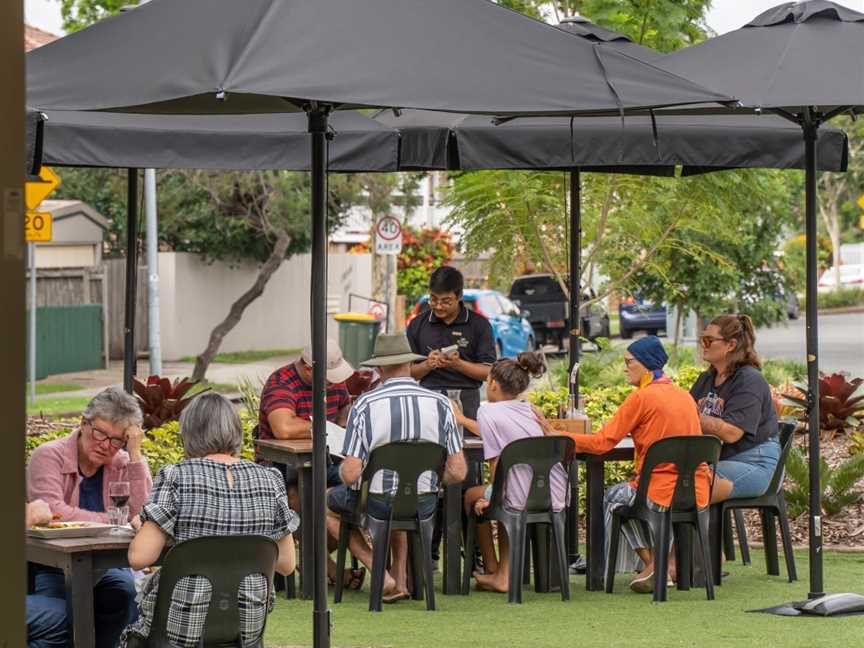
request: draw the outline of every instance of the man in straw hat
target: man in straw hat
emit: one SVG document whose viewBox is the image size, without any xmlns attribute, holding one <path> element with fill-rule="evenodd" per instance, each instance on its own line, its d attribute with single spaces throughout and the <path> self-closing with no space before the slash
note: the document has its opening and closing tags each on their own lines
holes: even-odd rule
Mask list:
<svg viewBox="0 0 864 648">
<path fill-rule="evenodd" d="M 462 448 L 462 441 L 450 403 L 446 396 L 422 387 L 411 375 L 412 364 L 424 357 L 413 353 L 405 333 L 377 336 L 373 357 L 361 364 L 376 368 L 383 382 L 378 388 L 361 396 L 352 407 L 347 424 L 340 475 L 344 484 L 331 489 L 328 494 L 328 531 L 334 540 L 339 536 L 340 516 L 354 511 L 359 493 L 359 486 L 364 465 L 375 448 L 396 441 L 425 441 L 442 445 L 448 450 L 443 482 L 458 483 L 464 480 L 467 470 Z M 405 532 L 396 532 L 392 537 L 393 561 L 390 573 L 385 573 L 384 602 L 392 602 L 409 597 L 407 582 L 407 538 Z M 429 473 L 421 477 L 418 489 L 420 495 L 418 513 L 422 519 L 433 514 L 437 504 L 438 485 L 436 475 Z M 349 539 L 350 550 L 370 571 L 372 562 L 371 548 L 361 533 L 354 528 Z M 393 472 L 383 471 L 370 484 L 370 493 L 379 495 L 392 494 L 396 487 Z M 389 516 L 389 508 L 383 498 L 370 497 L 368 511 L 374 517 L 385 519 Z"/>
</svg>

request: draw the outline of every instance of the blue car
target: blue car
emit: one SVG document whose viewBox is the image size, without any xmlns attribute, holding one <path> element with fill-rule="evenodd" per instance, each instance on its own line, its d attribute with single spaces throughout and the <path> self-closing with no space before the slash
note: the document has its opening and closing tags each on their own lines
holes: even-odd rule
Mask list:
<svg viewBox="0 0 864 648">
<path fill-rule="evenodd" d="M 635 331 L 641 330 L 652 335 L 657 335 L 661 329 L 665 331 L 666 327 L 667 310 L 664 304 L 657 305 L 636 295 L 623 301 L 619 305 L 619 318 L 620 336 L 624 339 L 631 339 Z"/>
<path fill-rule="evenodd" d="M 463 301 L 466 307 L 488 319 L 492 327 L 498 357 L 514 358 L 523 351 L 531 351 L 535 349 L 535 336 L 532 326 L 513 302 L 500 292 L 492 290 L 466 289 L 463 294 Z M 409 322 L 428 308 L 428 296 L 423 296 L 418 301 L 408 318 Z"/>
</svg>

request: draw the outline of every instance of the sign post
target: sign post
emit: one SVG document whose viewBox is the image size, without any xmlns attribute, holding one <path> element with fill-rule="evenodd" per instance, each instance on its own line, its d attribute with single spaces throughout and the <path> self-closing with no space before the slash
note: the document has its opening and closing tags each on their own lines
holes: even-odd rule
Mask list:
<svg viewBox="0 0 864 648">
<path fill-rule="evenodd" d="M 400 221 L 392 216 L 384 216 L 377 221 L 375 228 L 375 254 L 383 257 L 385 262 L 384 275 L 384 299 L 389 305 L 386 329 L 389 333 L 395 324 L 393 307 L 397 291 L 396 282 L 397 265 L 396 260 L 402 249 L 402 226 Z"/>
<path fill-rule="evenodd" d="M 37 281 L 36 254 L 36 242 L 50 242 L 53 237 L 53 218 L 51 212 L 37 212 L 37 208 L 59 185 L 61 180 L 50 167 L 42 166 L 39 176 L 40 180 L 25 183 L 25 201 L 27 208 L 25 219 L 25 237 L 28 247 L 30 314 L 28 330 L 28 397 L 30 402 L 35 402 L 36 364 L 37 359 L 36 350 Z"/>
</svg>

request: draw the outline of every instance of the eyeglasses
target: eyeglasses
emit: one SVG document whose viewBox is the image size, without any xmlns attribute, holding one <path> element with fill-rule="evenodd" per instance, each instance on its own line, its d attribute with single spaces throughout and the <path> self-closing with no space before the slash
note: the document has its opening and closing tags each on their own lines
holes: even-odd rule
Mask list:
<svg viewBox="0 0 864 648">
<path fill-rule="evenodd" d="M 700 336 L 700 343 L 704 349 L 708 349 L 712 346 L 714 342 L 721 341 L 726 341 L 726 339 L 721 337 L 717 337 L 706 335 Z"/>
<path fill-rule="evenodd" d="M 434 307 L 439 305 L 446 308 L 454 305 L 459 300 L 451 298 L 446 298 L 440 299 L 434 296 L 430 296 L 429 301 L 430 306 Z"/>
<path fill-rule="evenodd" d="M 99 429 L 94 426 L 89 422 L 85 423 L 91 428 L 91 433 L 94 440 L 98 443 L 103 443 L 107 440 L 111 446 L 116 449 L 122 449 L 126 443 L 125 437 L 114 437 Z"/>
</svg>

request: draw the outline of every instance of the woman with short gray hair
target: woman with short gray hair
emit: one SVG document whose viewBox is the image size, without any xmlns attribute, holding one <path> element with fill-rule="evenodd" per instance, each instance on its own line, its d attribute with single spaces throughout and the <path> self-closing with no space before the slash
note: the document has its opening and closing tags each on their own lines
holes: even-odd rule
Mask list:
<svg viewBox="0 0 864 648">
<path fill-rule="evenodd" d="M 299 526 L 299 516 L 289 508 L 283 479 L 278 471 L 239 458 L 245 432 L 232 404 L 220 394 L 208 392 L 195 397 L 181 414 L 180 428 L 185 454 L 184 461 L 163 467 L 157 476 L 151 498 L 142 508 L 140 529 L 129 547 L 128 560 L 132 569 L 142 569 L 156 562 L 169 539 L 176 543 L 205 536 L 265 535 L 277 542 L 279 549 L 276 571 L 286 575 L 294 571 L 295 555 L 292 533 Z M 173 641 L 177 646 L 193 648 L 199 644 L 210 596 L 210 585 L 201 577 L 187 577 L 180 581 L 173 592 L 168 621 Z M 247 576 L 240 590 L 241 637 L 244 646 L 255 644 L 261 636 L 266 615 L 273 605 L 272 587 L 268 601 L 268 584 L 260 574 Z M 139 608 L 139 619 L 124 631 L 119 645 L 125 647 L 133 635 L 148 637 L 157 599 L 159 578 L 158 572 L 145 584 Z"/>
</svg>

